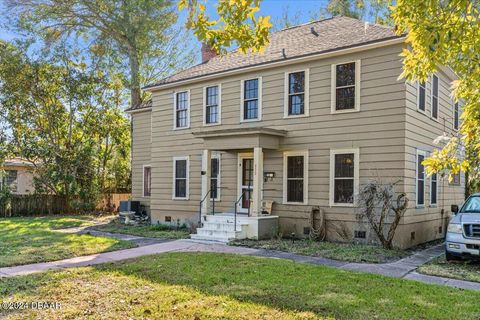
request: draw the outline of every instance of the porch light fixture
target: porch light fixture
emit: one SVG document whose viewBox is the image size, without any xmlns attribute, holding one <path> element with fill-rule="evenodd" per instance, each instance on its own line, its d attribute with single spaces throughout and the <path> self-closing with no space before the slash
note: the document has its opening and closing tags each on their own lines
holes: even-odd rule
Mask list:
<svg viewBox="0 0 480 320">
<path fill-rule="evenodd" d="M 273 180 L 275 176 L 275 172 L 264 172 L 264 182 L 270 181 L 274 181 Z"/>
</svg>

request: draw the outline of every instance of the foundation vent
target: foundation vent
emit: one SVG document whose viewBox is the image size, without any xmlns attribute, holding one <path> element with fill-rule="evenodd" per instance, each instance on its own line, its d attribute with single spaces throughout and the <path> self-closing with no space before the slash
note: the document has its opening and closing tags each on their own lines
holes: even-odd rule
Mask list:
<svg viewBox="0 0 480 320">
<path fill-rule="evenodd" d="M 172 220 L 171 216 L 165 216 L 165 222 L 171 222 Z"/>
<path fill-rule="evenodd" d="M 358 239 L 365 239 L 366 237 L 366 231 L 362 231 L 356 230 L 354 232 L 354 237 Z"/>
</svg>

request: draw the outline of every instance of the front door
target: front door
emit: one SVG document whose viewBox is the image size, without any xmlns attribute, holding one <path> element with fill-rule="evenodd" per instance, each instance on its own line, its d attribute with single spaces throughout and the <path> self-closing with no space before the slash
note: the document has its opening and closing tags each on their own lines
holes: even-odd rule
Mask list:
<svg viewBox="0 0 480 320">
<path fill-rule="evenodd" d="M 254 171 L 253 156 L 250 154 L 241 154 L 239 157 L 239 166 L 238 175 L 239 179 L 238 198 L 243 194 L 243 198 L 238 205 L 238 211 L 243 213 L 247 213 L 250 205 L 250 201 L 251 195 L 253 188 L 253 177 Z"/>
</svg>

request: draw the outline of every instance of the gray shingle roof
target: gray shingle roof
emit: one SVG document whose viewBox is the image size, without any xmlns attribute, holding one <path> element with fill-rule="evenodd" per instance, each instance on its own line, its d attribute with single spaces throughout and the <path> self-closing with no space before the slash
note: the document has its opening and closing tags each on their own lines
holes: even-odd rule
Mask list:
<svg viewBox="0 0 480 320">
<path fill-rule="evenodd" d="M 400 37 L 396 35 L 392 27 L 383 26 L 375 24 L 366 25 L 364 21 L 342 16 L 335 17 L 285 29 L 271 34 L 269 44 L 265 49 L 264 53 L 253 53 L 245 54 L 235 51 L 222 56 L 215 57 L 205 63 L 199 64 L 164 79 L 156 83 L 148 85 L 145 89 L 179 81 L 196 78 L 221 72 L 280 61 L 325 52 L 333 51 L 369 43 L 387 40 Z M 285 57 L 282 51 L 285 50 Z"/>
</svg>

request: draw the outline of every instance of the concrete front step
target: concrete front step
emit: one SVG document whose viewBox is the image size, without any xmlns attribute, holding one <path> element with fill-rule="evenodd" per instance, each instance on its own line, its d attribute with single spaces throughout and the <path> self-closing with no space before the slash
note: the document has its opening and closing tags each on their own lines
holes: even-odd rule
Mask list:
<svg viewBox="0 0 480 320">
<path fill-rule="evenodd" d="M 220 238 L 209 236 L 195 234 L 191 234 L 190 237 L 193 240 L 210 241 L 214 241 L 218 242 L 227 243 L 231 240 L 230 239 L 224 238 Z"/>
<path fill-rule="evenodd" d="M 233 232 L 235 227 L 234 223 L 230 223 L 224 222 L 226 223 L 220 222 L 204 222 L 203 225 L 202 229 L 207 230 L 229 231 Z M 236 231 L 240 231 L 242 230 L 242 226 L 246 226 L 249 224 L 241 224 L 237 222 L 236 229 Z"/>
<path fill-rule="evenodd" d="M 243 235 L 244 237 L 244 233 L 242 230 L 238 231 L 215 230 L 211 230 L 202 228 L 198 228 L 197 231 L 197 235 L 208 236 L 219 238 L 231 239 L 235 239 L 242 238 Z"/>
</svg>

